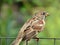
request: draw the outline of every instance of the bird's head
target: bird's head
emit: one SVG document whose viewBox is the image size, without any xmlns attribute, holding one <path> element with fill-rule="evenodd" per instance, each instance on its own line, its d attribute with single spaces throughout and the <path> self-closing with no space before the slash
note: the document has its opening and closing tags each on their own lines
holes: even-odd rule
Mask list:
<svg viewBox="0 0 60 45">
<path fill-rule="evenodd" d="M 44 19 L 48 16 L 50 15 L 45 11 L 40 11 L 36 13 L 35 12 L 35 16 L 39 18 L 40 19 Z"/>
<path fill-rule="evenodd" d="M 50 15 L 46 12 L 44 11 L 39 14 L 46 17 Z"/>
</svg>

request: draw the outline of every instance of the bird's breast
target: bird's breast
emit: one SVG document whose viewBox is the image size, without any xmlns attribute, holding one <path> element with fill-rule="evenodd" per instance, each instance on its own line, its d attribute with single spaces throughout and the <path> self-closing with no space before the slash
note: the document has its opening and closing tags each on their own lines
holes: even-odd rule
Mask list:
<svg viewBox="0 0 60 45">
<path fill-rule="evenodd" d="M 40 21 L 36 21 L 32 26 L 33 29 L 38 31 L 42 30 L 43 26 L 44 28 L 45 22 L 44 20 L 38 20 Z"/>
</svg>

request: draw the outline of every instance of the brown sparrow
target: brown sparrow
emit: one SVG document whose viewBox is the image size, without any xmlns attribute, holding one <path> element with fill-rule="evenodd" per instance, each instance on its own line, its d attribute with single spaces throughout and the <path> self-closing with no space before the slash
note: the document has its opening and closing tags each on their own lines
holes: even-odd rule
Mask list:
<svg viewBox="0 0 60 45">
<path fill-rule="evenodd" d="M 20 30 L 18 35 L 16 39 L 15 39 L 11 45 L 19 45 L 22 40 L 27 40 L 28 42 L 31 38 L 35 38 L 37 34 L 41 32 L 44 28 L 45 24 L 45 19 L 48 14 L 47 12 L 43 11 L 39 11 L 35 13 L 33 17 L 26 22 Z"/>
</svg>

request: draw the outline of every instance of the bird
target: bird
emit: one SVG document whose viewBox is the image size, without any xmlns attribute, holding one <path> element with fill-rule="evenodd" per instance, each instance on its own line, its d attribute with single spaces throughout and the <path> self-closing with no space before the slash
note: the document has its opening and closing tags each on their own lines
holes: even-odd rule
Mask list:
<svg viewBox="0 0 60 45">
<path fill-rule="evenodd" d="M 28 41 L 33 38 L 36 38 L 37 34 L 44 30 L 45 24 L 45 20 L 48 15 L 49 14 L 45 11 L 37 11 L 37 12 L 33 14 L 35 15 L 31 16 L 33 17 L 28 20 L 27 19 L 27 23 L 26 21 L 25 23 L 20 30 L 17 37 L 16 38 L 12 43 L 11 45 L 18 45 L 22 42 L 20 41 L 26 41 L 24 40 Z"/>
</svg>

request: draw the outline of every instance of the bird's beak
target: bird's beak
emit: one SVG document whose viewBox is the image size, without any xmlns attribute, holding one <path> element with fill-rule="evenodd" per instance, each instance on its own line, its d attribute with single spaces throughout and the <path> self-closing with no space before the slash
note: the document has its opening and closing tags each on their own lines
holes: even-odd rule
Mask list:
<svg viewBox="0 0 60 45">
<path fill-rule="evenodd" d="M 48 14 L 47 12 L 46 17 L 50 15 Z"/>
</svg>

